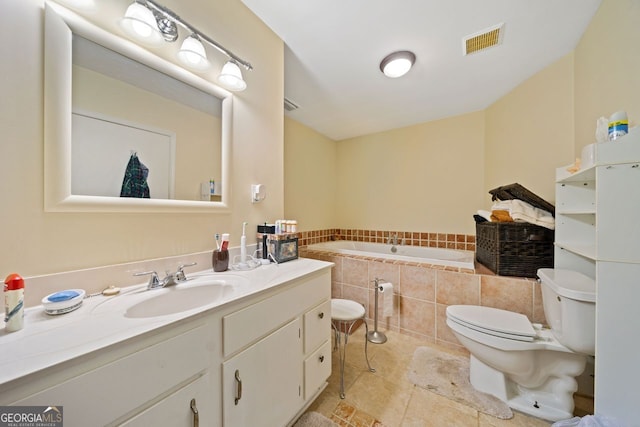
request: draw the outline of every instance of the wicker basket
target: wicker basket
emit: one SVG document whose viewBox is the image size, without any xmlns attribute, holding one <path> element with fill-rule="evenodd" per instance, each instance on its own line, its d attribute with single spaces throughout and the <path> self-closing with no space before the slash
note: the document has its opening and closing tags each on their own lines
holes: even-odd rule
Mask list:
<svg viewBox="0 0 640 427">
<path fill-rule="evenodd" d="M 476 260 L 498 275 L 526 277 L 536 277 L 538 268 L 548 268 L 553 267 L 554 257 L 554 231 L 543 227 L 527 223 L 504 222 L 500 223 L 492 222 L 476 223 Z M 511 184 L 490 191 L 494 200 L 518 199 L 523 200 L 537 207 L 554 213 L 554 206 L 543 200 L 519 184 Z"/>
</svg>

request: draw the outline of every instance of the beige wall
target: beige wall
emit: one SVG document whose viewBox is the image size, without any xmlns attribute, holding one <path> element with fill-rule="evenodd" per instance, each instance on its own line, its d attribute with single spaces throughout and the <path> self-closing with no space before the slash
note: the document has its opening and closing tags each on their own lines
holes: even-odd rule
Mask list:
<svg viewBox="0 0 640 427">
<path fill-rule="evenodd" d="M 569 54 L 528 79 L 492 105 L 486 111 L 485 157 L 484 170 L 484 193 L 499 186 L 517 182 L 549 202 L 555 202 L 555 168 L 571 163 L 575 160 L 573 153 L 573 54 Z M 490 199 L 487 197 L 485 207 L 490 207 Z"/>
<path fill-rule="evenodd" d="M 167 0 L 162 3 L 187 19 L 203 31 L 251 62 L 256 70 L 243 73 L 249 87 L 234 98 L 231 214 L 116 214 L 44 213 L 43 205 L 43 0 L 4 0 L 0 5 L 0 33 L 4 42 L 0 44 L 0 51 L 5 59 L 0 84 L 2 99 L 0 106 L 0 157 L 3 162 L 0 173 L 2 204 L 0 219 L 2 242 L 0 249 L 0 275 L 15 272 L 27 276 L 211 250 L 214 232 L 231 232 L 232 247 L 238 244 L 243 221 L 248 221 L 251 228 L 267 219 L 274 219 L 283 216 L 283 43 L 238 0 L 184 3 L 179 0 Z M 250 183 L 267 184 L 269 195 L 262 204 L 252 205 L 250 198 Z"/>
<path fill-rule="evenodd" d="M 484 112 L 477 112 L 452 118 L 345 140 L 338 142 L 338 160 L 337 227 L 346 228 L 379 229 L 470 234 L 474 233 L 473 213 L 480 207 L 485 196 L 482 184 L 484 169 Z"/>
<path fill-rule="evenodd" d="M 328 229 L 336 227 L 337 222 L 336 215 L 336 193 L 338 189 L 337 172 L 337 143 L 332 140 L 293 120 L 285 117 L 284 137 L 285 145 L 284 166 L 285 192 L 285 216 L 289 219 L 299 219 L 299 231 Z"/>
<path fill-rule="evenodd" d="M 576 49 L 530 78 L 480 113 L 476 113 L 337 142 L 337 177 L 336 221 L 328 227 L 443 232 L 474 234 L 471 213 L 491 205 L 488 191 L 498 186 L 518 182 L 550 202 L 555 202 L 555 169 L 573 162 L 585 144 L 592 143 L 596 119 L 620 109 L 626 109 L 632 122 L 640 123 L 640 55 L 634 55 L 635 41 L 640 40 L 640 3 L 629 0 L 605 0 Z M 287 178 L 287 196 L 305 200 L 305 193 L 289 187 L 291 182 L 305 182 L 305 169 L 300 169 L 300 175 Z M 296 130 L 286 133 L 287 147 L 304 126 L 297 124 Z M 327 177 L 320 174 L 311 183 L 311 189 Z M 287 157 L 287 164 L 298 162 L 299 156 L 293 154 Z M 297 217 L 303 223 L 314 214 Z"/>
<path fill-rule="evenodd" d="M 640 126 L 640 2 L 636 0 L 604 0 L 575 51 L 575 156 L 579 157 L 584 146 L 595 142 L 594 136 L 596 127 L 596 120 L 600 117 L 609 117 L 614 111 L 625 110 L 632 124 Z"/>
</svg>

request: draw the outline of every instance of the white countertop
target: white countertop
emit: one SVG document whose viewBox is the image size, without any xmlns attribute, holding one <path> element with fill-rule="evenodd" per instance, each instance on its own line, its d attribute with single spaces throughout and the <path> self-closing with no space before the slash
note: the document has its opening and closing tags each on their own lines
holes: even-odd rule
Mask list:
<svg viewBox="0 0 640 427">
<path fill-rule="evenodd" d="M 32 307 L 25 310 L 24 329 L 14 332 L 0 331 L 0 388 L 14 380 L 89 353 L 168 325 L 209 310 L 217 309 L 255 294 L 283 285 L 297 278 L 331 267 L 331 263 L 309 259 L 302 258 L 285 263 L 260 266 L 250 271 L 231 271 L 216 273 L 210 269 L 187 275 L 189 281 L 178 286 L 187 286 L 211 279 L 234 276 L 240 282 L 231 293 L 211 303 L 177 313 L 154 317 L 132 318 L 124 315 L 127 308 L 133 303 L 153 297 L 156 290 L 146 290 L 146 283 L 121 289 L 120 295 L 109 297 L 100 295 L 85 299 L 80 308 L 70 313 L 54 316 L 45 314 L 42 306 Z"/>
</svg>

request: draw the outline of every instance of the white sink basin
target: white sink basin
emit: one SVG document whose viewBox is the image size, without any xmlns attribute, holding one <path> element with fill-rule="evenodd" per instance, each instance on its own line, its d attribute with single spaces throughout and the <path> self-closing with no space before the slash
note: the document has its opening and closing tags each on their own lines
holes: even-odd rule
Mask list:
<svg viewBox="0 0 640 427">
<path fill-rule="evenodd" d="M 192 278 L 186 282 L 176 285 L 158 289 L 147 290 L 143 288 L 111 298 L 95 307 L 92 312 L 120 311 L 128 318 L 145 318 L 169 315 L 187 311 L 197 308 L 223 301 L 248 284 L 248 280 L 244 277 L 233 275 L 205 275 Z"/>
<path fill-rule="evenodd" d="M 188 286 L 176 287 L 178 286 L 169 287 L 158 290 L 151 290 L 155 295 L 136 304 L 128 308 L 125 313 L 125 317 L 133 318 L 154 317 L 177 313 L 186 311 L 212 303 L 232 294 L 234 290 L 233 285 L 225 284 L 209 284 L 211 285 Z"/>
</svg>

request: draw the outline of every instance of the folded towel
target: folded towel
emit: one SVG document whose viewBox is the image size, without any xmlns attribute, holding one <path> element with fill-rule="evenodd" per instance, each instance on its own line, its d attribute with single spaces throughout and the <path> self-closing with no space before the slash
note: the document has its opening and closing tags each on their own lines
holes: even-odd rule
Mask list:
<svg viewBox="0 0 640 427">
<path fill-rule="evenodd" d="M 537 208 L 522 200 L 514 199 L 511 205 L 510 214 L 515 221 L 527 222 L 547 228 L 551 229 L 555 229 L 555 220 L 551 214 L 544 210 Z"/>
<path fill-rule="evenodd" d="M 512 222 L 514 221 L 512 217 L 510 215 L 508 210 L 493 210 L 491 216 L 491 221 L 494 222 Z"/>
</svg>

